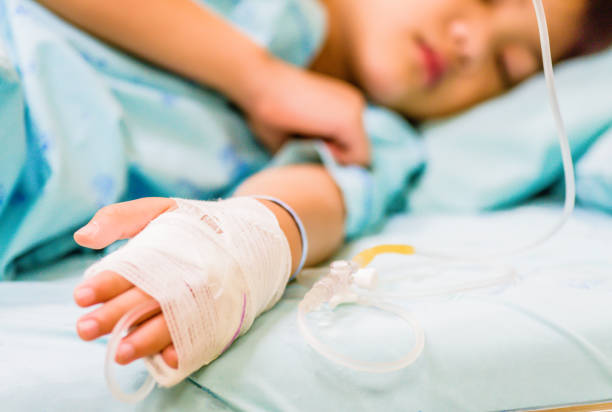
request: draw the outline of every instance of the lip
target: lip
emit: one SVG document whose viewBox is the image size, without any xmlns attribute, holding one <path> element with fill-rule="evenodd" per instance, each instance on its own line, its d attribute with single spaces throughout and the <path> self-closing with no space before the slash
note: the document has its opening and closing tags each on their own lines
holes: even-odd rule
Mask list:
<svg viewBox="0 0 612 412">
<path fill-rule="evenodd" d="M 422 39 L 417 39 L 417 43 L 423 57 L 423 63 L 426 74 L 426 82 L 429 87 L 433 87 L 441 81 L 446 71 L 447 66 L 442 56 L 438 53 L 427 43 Z"/>
</svg>

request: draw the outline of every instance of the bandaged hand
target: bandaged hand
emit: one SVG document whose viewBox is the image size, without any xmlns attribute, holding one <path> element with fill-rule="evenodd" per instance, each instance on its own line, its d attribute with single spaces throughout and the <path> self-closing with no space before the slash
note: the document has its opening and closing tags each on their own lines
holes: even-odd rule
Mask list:
<svg viewBox="0 0 612 412">
<path fill-rule="evenodd" d="M 348 83 L 296 67 L 271 58 L 268 63 L 252 75 L 258 84 L 257 91 L 243 108 L 247 115 L 253 130 L 260 142 L 274 153 L 292 137 L 323 139 L 327 144 L 336 160 L 343 164 L 369 165 L 370 159 L 370 144 L 363 125 L 362 114 L 365 107 L 365 99 L 359 90 Z"/>
<path fill-rule="evenodd" d="M 77 331 L 83 340 L 92 340 L 109 333 L 124 314 L 143 303 L 156 300 L 163 311 L 143 321 L 120 342 L 115 361 L 123 365 L 144 356 L 147 367 L 157 382 L 163 386 L 170 386 L 180 382 L 190 374 L 215 359 L 240 335 L 247 331 L 257 316 L 274 305 L 280 298 L 290 275 L 291 259 L 288 243 L 273 213 L 259 201 L 251 198 L 236 198 L 223 201 L 210 202 L 149 198 L 109 206 L 100 210 L 89 223 L 75 234 L 75 240 L 81 245 L 96 249 L 105 247 L 119 239 L 132 238 L 126 245 L 105 257 L 87 270 L 84 282 L 75 289 L 74 298 L 78 305 L 86 307 L 103 304 L 78 320 Z"/>
</svg>

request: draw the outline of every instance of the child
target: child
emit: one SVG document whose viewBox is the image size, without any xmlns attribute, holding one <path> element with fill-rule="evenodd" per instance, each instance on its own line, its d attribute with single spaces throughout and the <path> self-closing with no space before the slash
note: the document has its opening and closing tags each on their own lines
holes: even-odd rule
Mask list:
<svg viewBox="0 0 612 412">
<path fill-rule="evenodd" d="M 79 2 L 68 0 L 39 0 L 42 4 L 101 38 L 143 58 L 220 91 L 242 109 L 261 143 L 275 152 L 293 135 L 324 139 L 338 162 L 369 165 L 377 148 L 370 148 L 361 120 L 366 98 L 395 110 L 417 121 L 448 115 L 503 92 L 540 70 L 539 39 L 531 1 L 440 0 L 431 2 L 384 0 L 327 0 L 322 2 L 328 16 L 326 40 L 307 72 L 275 59 L 215 14 L 187 0 Z M 123 314 L 141 303 L 157 299 L 165 310 L 141 323 L 120 345 L 116 360 L 122 364 L 160 353 L 164 363 L 180 372 L 164 380 L 172 372 L 158 361 L 156 378 L 166 384 L 176 383 L 220 354 L 240 332 L 244 334 L 256 316 L 277 302 L 288 279 L 297 270 L 308 239 L 306 265 L 315 264 L 330 256 L 343 240 L 348 205 L 335 179 L 325 167 L 313 164 L 269 169 L 247 179 L 236 192 L 237 199 L 210 203 L 188 202 L 162 198 L 146 198 L 104 207 L 74 237 L 83 247 L 102 248 L 119 239 L 130 238 L 142 231 L 133 244 L 111 255 L 89 271 L 91 276 L 75 290 L 75 301 L 81 306 L 103 305 L 79 319 L 77 329 L 82 339 L 92 340 L 109 333 Z M 607 0 L 550 0 L 546 2 L 553 58 L 557 62 L 594 44 L 591 34 L 610 29 L 605 19 L 597 25 L 593 16 L 611 15 Z M 170 313 L 178 299 L 193 300 L 193 307 L 204 314 L 191 323 Z M 173 297 L 151 285 L 164 277 L 189 286 Z M 183 343 L 187 329 L 198 327 L 198 320 L 210 329 L 188 344 Z M 211 281 L 225 284 L 221 298 L 211 298 Z M 196 272 L 209 282 L 188 281 Z M 300 220 L 306 231 L 300 234 Z M 267 261 L 261 268 L 257 259 Z"/>
</svg>

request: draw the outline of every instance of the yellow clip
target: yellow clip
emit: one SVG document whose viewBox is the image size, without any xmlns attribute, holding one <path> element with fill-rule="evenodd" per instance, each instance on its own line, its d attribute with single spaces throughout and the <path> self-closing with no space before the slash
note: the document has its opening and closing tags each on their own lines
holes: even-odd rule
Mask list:
<svg viewBox="0 0 612 412">
<path fill-rule="evenodd" d="M 414 247 L 408 245 L 394 244 L 389 244 L 385 245 L 379 245 L 365 250 L 356 255 L 352 260 L 357 263 L 362 268 L 370 264 L 375 257 L 381 254 L 391 253 L 398 254 L 406 255 L 410 255 L 415 253 Z"/>
</svg>

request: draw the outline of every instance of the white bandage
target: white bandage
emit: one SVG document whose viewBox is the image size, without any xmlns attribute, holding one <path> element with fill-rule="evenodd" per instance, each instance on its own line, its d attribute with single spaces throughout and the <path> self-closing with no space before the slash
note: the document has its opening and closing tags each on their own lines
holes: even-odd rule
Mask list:
<svg viewBox="0 0 612 412">
<path fill-rule="evenodd" d="M 100 260 L 86 271 L 86 277 L 108 270 L 116 272 L 159 301 L 178 356 L 178 369 L 170 368 L 159 354 L 145 359 L 148 369 L 158 383 L 163 386 L 172 386 L 217 357 L 240 335 L 248 330 L 257 316 L 274 305 L 281 297 L 289 277 L 291 268 L 291 256 L 288 243 L 273 213 L 257 200 L 250 198 L 235 198 L 216 202 L 195 201 L 176 199 L 178 208 L 159 216 L 122 248 Z"/>
</svg>

